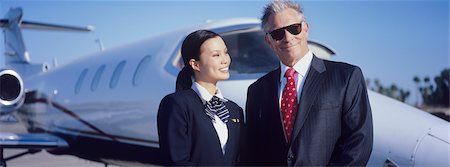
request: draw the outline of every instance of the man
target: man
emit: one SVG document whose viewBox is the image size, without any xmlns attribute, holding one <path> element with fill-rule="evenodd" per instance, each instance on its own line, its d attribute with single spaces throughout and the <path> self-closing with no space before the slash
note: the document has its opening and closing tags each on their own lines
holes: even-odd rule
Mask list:
<svg viewBox="0 0 450 167">
<path fill-rule="evenodd" d="M 246 111 L 248 137 L 245 161 L 251 165 L 302 166 L 365 166 L 372 151 L 373 138 L 372 117 L 364 78 L 360 68 L 349 64 L 322 60 L 316 57 L 307 46 L 309 28 L 302 11 L 296 3 L 285 1 L 274 1 L 266 7 L 262 19 L 262 28 L 266 33 L 265 40 L 278 56 L 280 60 L 280 67 L 260 78 L 248 88 Z"/>
</svg>

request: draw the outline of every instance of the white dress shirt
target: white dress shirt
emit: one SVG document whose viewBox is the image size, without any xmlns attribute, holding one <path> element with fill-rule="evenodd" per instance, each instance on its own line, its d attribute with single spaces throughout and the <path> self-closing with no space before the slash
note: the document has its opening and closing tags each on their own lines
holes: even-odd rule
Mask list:
<svg viewBox="0 0 450 167">
<path fill-rule="evenodd" d="M 216 115 L 214 115 L 215 119 L 216 120 L 211 120 L 215 129 L 221 144 L 222 152 L 224 154 L 225 154 L 226 142 L 227 144 L 228 136 L 228 129 L 226 124 Z M 194 82 L 191 87 L 201 98 L 204 105 L 206 102 L 211 100 L 213 96 L 215 96 L 223 100 L 227 101 L 223 96 L 219 88 L 217 88 L 216 93 L 215 95 L 211 95 L 205 88 L 196 82 Z"/>
<path fill-rule="evenodd" d="M 297 78 L 295 78 L 297 94 L 297 98 L 298 102 L 300 102 L 300 98 L 306 75 L 309 70 L 312 61 L 313 55 L 311 50 L 310 49 L 302 59 L 301 59 L 292 67 L 298 74 Z M 288 68 L 286 65 L 284 65 L 280 60 L 280 70 L 281 68 L 280 78 L 279 97 L 279 106 L 281 106 L 282 94 L 282 92 L 284 88 L 287 81 L 284 75 Z"/>
</svg>

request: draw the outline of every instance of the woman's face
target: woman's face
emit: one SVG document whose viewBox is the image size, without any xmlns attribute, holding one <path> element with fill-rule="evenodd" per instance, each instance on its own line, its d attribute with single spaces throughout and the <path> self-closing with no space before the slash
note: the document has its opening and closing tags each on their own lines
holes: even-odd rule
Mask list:
<svg viewBox="0 0 450 167">
<path fill-rule="evenodd" d="M 221 37 L 215 37 L 207 40 L 201 45 L 200 50 L 200 60 L 198 61 L 191 59 L 191 65 L 196 73 L 195 77 L 196 81 L 200 81 L 205 82 L 216 84 L 220 80 L 225 80 L 229 78 L 229 67 L 231 60 L 226 46 L 224 42 Z"/>
</svg>

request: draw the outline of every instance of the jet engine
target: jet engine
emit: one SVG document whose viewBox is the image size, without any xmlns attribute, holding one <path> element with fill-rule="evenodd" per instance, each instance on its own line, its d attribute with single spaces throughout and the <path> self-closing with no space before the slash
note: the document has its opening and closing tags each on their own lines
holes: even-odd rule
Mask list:
<svg viewBox="0 0 450 167">
<path fill-rule="evenodd" d="M 16 110 L 23 104 L 25 95 L 24 94 L 24 88 L 23 81 L 19 74 L 16 72 L 12 70 L 6 69 L 2 69 L 4 70 L 0 70 L 0 116 L 3 115 L 8 114 Z"/>
</svg>

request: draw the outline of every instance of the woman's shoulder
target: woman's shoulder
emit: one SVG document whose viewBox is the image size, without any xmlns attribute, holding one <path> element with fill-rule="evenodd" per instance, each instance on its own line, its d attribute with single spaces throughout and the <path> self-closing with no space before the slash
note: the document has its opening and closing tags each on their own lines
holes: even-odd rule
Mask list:
<svg viewBox="0 0 450 167">
<path fill-rule="evenodd" d="M 238 104 L 231 100 L 227 98 L 226 97 L 227 102 L 225 102 L 229 104 L 227 105 L 234 107 L 234 108 L 238 108 L 238 109 L 242 110 L 242 109 Z"/>
<path fill-rule="evenodd" d="M 195 92 L 191 89 L 187 89 L 185 90 L 177 91 L 173 93 L 171 93 L 165 96 L 165 98 L 174 98 L 174 99 L 193 96 L 195 95 Z"/>
<path fill-rule="evenodd" d="M 192 89 L 188 90 L 190 89 L 186 90 L 184 90 L 175 92 L 167 95 L 160 101 L 159 110 L 183 110 L 187 111 L 188 108 L 190 108 L 191 104 L 194 102 L 191 100 L 195 98 L 195 93 Z"/>
<path fill-rule="evenodd" d="M 187 90 L 183 90 L 172 93 L 165 96 L 162 100 L 163 101 L 184 101 L 184 99 L 188 99 L 196 96 L 195 92 L 191 89 L 185 89 Z"/>
</svg>

